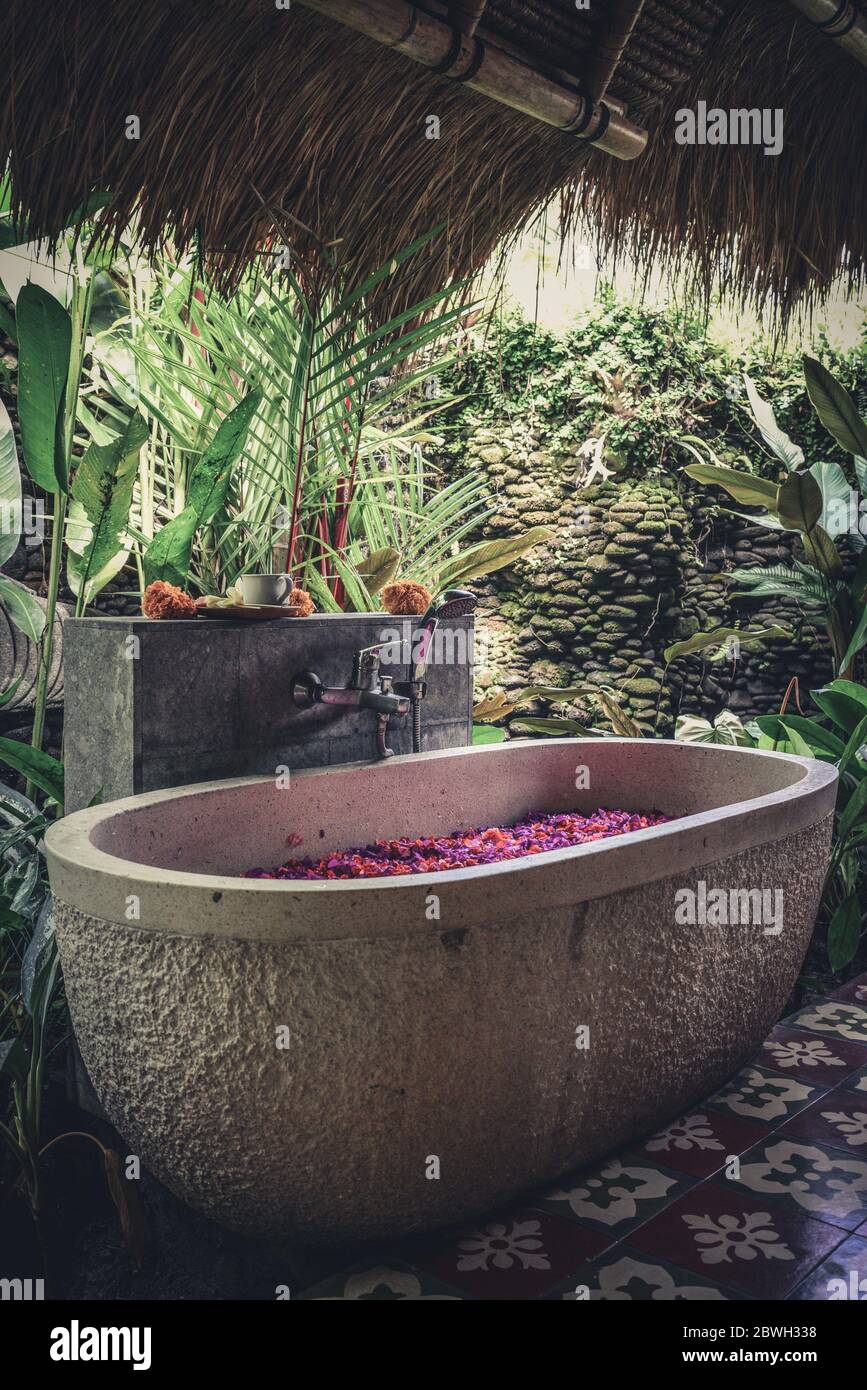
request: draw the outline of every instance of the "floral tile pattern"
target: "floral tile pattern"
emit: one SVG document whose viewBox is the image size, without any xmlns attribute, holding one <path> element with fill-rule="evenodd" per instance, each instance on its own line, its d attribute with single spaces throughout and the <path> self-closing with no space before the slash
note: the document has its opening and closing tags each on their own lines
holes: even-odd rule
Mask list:
<svg viewBox="0 0 867 1390">
<path fill-rule="evenodd" d="M 568 1286 L 549 1293 L 545 1298 L 566 1301 L 727 1301 L 743 1297 L 733 1291 L 724 1289 L 704 1276 L 685 1271 L 660 1260 L 645 1255 L 619 1244 L 568 1281 Z"/>
<path fill-rule="evenodd" d="M 853 980 L 833 993 L 830 997 L 831 1000 L 846 999 L 867 1009 L 867 982 L 862 976 L 857 979 Z"/>
<path fill-rule="evenodd" d="M 671 1168 L 698 1177 L 707 1177 L 724 1167 L 729 1156 L 739 1154 L 752 1147 L 761 1131 L 757 1125 L 707 1108 L 674 1121 L 640 1147 L 637 1153 L 651 1160 L 656 1159 Z M 764 1125 L 765 1132 L 769 1132 L 770 1126 Z"/>
<path fill-rule="evenodd" d="M 867 1053 L 862 1045 L 841 1041 L 833 1036 L 819 1037 L 814 1033 L 778 1025 L 763 1045 L 756 1060 L 761 1065 L 808 1083 L 829 1087 L 838 1085 L 867 1061 Z"/>
<path fill-rule="evenodd" d="M 734 1184 L 754 1194 L 773 1197 L 802 1212 L 853 1231 L 867 1218 L 867 1161 L 814 1142 L 779 1133 L 774 1135 L 744 1156 L 741 1162 L 739 1180 L 732 1180 Z"/>
<path fill-rule="evenodd" d="M 731 1185 L 714 1182 L 702 1183 L 630 1236 L 630 1244 L 647 1255 L 658 1256 L 683 1269 L 710 1276 L 714 1281 L 759 1298 L 783 1298 L 812 1268 L 842 1240 L 840 1230 L 783 1208 L 781 1204 L 748 1199 Z"/>
<path fill-rule="evenodd" d="M 867 1095 L 867 1064 L 861 1070 L 850 1077 L 843 1084 L 845 1089 L 855 1091 L 863 1095 Z"/>
<path fill-rule="evenodd" d="M 707 1106 L 726 1110 L 741 1118 L 752 1119 L 770 1126 L 778 1125 L 821 1096 L 823 1089 L 793 1076 L 786 1076 L 758 1067 L 747 1067 L 735 1076 L 731 1082 L 708 1100 Z"/>
<path fill-rule="evenodd" d="M 836 1091 L 802 1111 L 780 1128 L 783 1135 L 795 1135 L 815 1140 L 867 1158 L 867 1087 L 859 1099 L 857 1092 Z"/>
<path fill-rule="evenodd" d="M 643 1156 L 626 1155 L 623 1159 L 609 1160 L 546 1192 L 533 1204 L 560 1216 L 576 1219 L 580 1224 L 609 1235 L 611 1240 L 619 1239 L 669 1202 L 687 1185 L 683 1176 L 666 1170 Z"/>
<path fill-rule="evenodd" d="M 402 1262 L 390 1261 L 368 1265 L 360 1265 L 337 1273 L 302 1294 L 300 1299 L 307 1301 L 458 1301 L 463 1297 L 457 1290 L 447 1289 L 432 1278 Z"/>
<path fill-rule="evenodd" d="M 791 1021 L 793 1026 L 855 1042 L 867 1043 L 867 1006 L 848 999 L 832 999 L 814 1003 L 794 1016 Z"/>
<path fill-rule="evenodd" d="M 543 1211 L 522 1208 L 507 1215 L 493 1217 L 463 1228 L 445 1238 L 441 1235 L 407 1242 L 407 1253 L 414 1264 L 439 1280 L 460 1290 L 467 1296 L 490 1300 L 535 1299 L 604 1249 L 611 1241 L 589 1230 L 582 1230 Z"/>
<path fill-rule="evenodd" d="M 854 1236 L 844 1242 L 794 1290 L 789 1297 L 793 1300 L 867 1301 L 867 1239 Z"/>
<path fill-rule="evenodd" d="M 460 1229 L 413 1237 L 335 1272 L 300 1295 L 304 1300 L 389 1301 L 509 1300 L 580 1301 L 867 1300 L 867 978 L 866 974 L 775 1028 L 754 1059 L 708 1100 L 623 1153 L 567 1177 L 516 1207 L 487 1213 Z"/>
</svg>

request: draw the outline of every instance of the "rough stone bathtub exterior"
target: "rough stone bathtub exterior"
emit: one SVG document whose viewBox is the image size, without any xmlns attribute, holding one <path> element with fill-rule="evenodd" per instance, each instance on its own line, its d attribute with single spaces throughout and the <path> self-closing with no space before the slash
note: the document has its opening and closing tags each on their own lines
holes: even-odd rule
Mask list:
<svg viewBox="0 0 867 1390">
<path fill-rule="evenodd" d="M 653 1130 L 734 1072 L 769 1031 L 792 988 L 813 927 L 828 855 L 837 773 L 826 764 L 768 753 L 654 741 L 564 740 L 455 750 L 296 774 L 285 791 L 270 779 L 248 778 L 153 793 L 78 812 L 50 829 L 46 842 L 61 956 L 75 1031 L 96 1092 L 133 1153 L 178 1195 L 229 1227 L 313 1244 L 422 1229 L 479 1212 Z M 287 858 L 286 834 L 304 835 L 302 853 L 516 819 L 528 812 L 594 808 L 656 809 L 682 819 L 635 834 L 492 866 L 415 877 L 323 883 L 246 880 L 232 874 Z M 783 891 L 782 931 L 757 920 L 734 926 L 684 925 L 678 891 Z"/>
</svg>

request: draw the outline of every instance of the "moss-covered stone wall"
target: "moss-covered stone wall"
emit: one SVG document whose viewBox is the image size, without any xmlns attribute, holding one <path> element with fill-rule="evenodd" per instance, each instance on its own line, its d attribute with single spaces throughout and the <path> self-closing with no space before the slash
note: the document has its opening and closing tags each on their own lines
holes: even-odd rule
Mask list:
<svg viewBox="0 0 867 1390">
<path fill-rule="evenodd" d="M 798 676 L 803 690 L 831 678 L 828 646 L 794 605 L 781 601 L 738 600 L 724 574 L 735 565 L 781 562 L 791 558 L 790 540 L 719 512 L 709 495 L 678 475 L 619 481 L 616 477 L 582 487 L 586 466 L 578 455 L 551 449 L 527 427 L 511 422 L 474 428 L 457 467 L 480 469 L 488 481 L 493 512 L 483 529 L 486 537 L 508 536 L 539 524 L 554 530 L 552 540 L 513 567 L 482 582 L 481 622 L 486 639 L 477 673 L 477 694 L 536 684 L 603 686 L 609 688 L 645 732 L 670 737 L 678 713 L 713 715 L 728 706 L 745 717 L 777 709 L 791 677 Z M 774 636 L 763 646 L 713 664 L 692 656 L 665 666 L 664 650 L 674 642 L 719 626 L 773 627 L 777 623 L 792 628 L 794 640 Z M 604 724 L 591 699 L 573 702 L 566 712 Z"/>
</svg>

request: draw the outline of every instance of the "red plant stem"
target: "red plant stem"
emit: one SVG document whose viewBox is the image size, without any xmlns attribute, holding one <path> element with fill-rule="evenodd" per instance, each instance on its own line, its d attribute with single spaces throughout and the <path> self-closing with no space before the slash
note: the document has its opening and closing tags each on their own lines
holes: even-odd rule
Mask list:
<svg viewBox="0 0 867 1390">
<path fill-rule="evenodd" d="M 302 409 L 293 493 L 290 515 L 289 542 L 287 552 L 287 573 L 292 572 L 292 563 L 298 538 L 300 492 L 303 466 L 310 392 L 313 353 L 311 349 L 307 356 Z M 311 329 L 311 348 L 315 334 Z M 318 318 L 318 303 L 316 309 L 316 318 Z"/>
<path fill-rule="evenodd" d="M 321 544 L 319 563 L 320 572 L 327 584 L 329 578 L 327 549 L 329 544 L 329 513 L 327 501 L 323 496 L 321 500 L 321 509 L 317 521 L 318 534 Z"/>
</svg>

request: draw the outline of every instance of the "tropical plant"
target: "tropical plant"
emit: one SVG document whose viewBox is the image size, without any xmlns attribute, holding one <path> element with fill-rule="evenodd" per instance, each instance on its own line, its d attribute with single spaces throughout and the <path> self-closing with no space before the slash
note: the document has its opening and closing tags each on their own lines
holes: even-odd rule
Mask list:
<svg viewBox="0 0 867 1390">
<path fill-rule="evenodd" d="M 4 405 L 0 400 L 0 565 L 6 563 L 16 550 L 20 538 L 22 519 L 22 493 L 20 472 L 12 422 Z M 33 641 L 38 641 L 44 629 L 45 615 L 42 608 L 29 589 L 0 573 L 0 602 L 15 625 Z"/>
<path fill-rule="evenodd" d="M 44 1071 L 51 1033 L 64 1033 L 64 1010 L 56 1001 L 59 968 L 51 921 L 51 905 L 41 841 L 62 796 L 62 768 L 49 755 L 13 740 L 0 739 L 0 759 L 46 789 L 46 807 L 41 811 L 33 800 L 0 783 L 0 1032 L 0 1082 L 6 1083 L 10 1113 L 8 1125 L 0 1114 L 0 1141 L 14 1160 L 18 1177 L 28 1196 L 35 1224 L 41 1240 L 42 1188 L 38 1156 L 41 1145 Z"/>
<path fill-rule="evenodd" d="M 20 773 L 44 793 L 43 808 L 5 784 L 0 784 L 0 1147 L 13 1161 L 14 1183 L 28 1201 L 46 1276 L 51 1269 L 45 1227 L 46 1154 L 63 1141 L 81 1139 L 98 1149 L 109 1191 L 118 1213 L 122 1235 L 135 1259 L 140 1260 L 144 1244 L 143 1226 L 133 1183 L 126 1182 L 120 1156 L 93 1134 L 78 1129 L 46 1138 L 44 1108 L 46 1069 L 51 1056 L 66 1042 L 68 1022 L 53 924 L 52 900 L 45 867 L 43 841 L 45 832 L 63 808 L 63 764 L 42 751 L 10 739 L 0 738 L 0 761 Z"/>
<path fill-rule="evenodd" d="M 77 461 L 88 445 L 81 442 L 79 415 L 80 397 L 100 252 L 86 253 L 81 243 L 62 238 L 50 256 L 47 245 L 35 245 L 11 216 L 8 181 L 0 184 L 0 279 L 14 306 L 14 316 L 6 313 L 2 326 L 16 343 L 18 357 L 17 408 L 24 465 L 34 484 L 50 499 L 51 541 L 44 614 L 31 595 L 3 577 L 0 598 L 10 615 L 39 645 L 32 739 L 33 748 L 41 749 L 58 598 L 70 501 L 76 508 Z M 4 410 L 0 425 L 0 479 L 3 501 L 20 509 L 20 496 L 11 474 L 17 463 Z M 102 495 L 101 507 L 108 511 L 113 478 L 106 459 L 97 475 L 92 453 L 78 489 L 97 507 L 94 488 Z M 97 547 L 101 563 L 108 545 L 104 521 L 93 535 L 84 534 L 79 547 L 90 587 L 96 578 L 92 551 Z M 7 560 L 18 540 L 16 529 L 4 523 L 1 543 Z M 120 432 L 132 448 L 127 432 L 134 429 L 128 410 Z M 114 447 L 112 435 L 96 442 Z M 28 795 L 35 784 L 28 780 Z"/>
<path fill-rule="evenodd" d="M 687 639 L 675 643 L 665 649 L 664 656 L 666 666 L 684 657 L 698 657 L 711 663 L 718 663 L 740 653 L 741 648 L 761 647 L 765 642 L 778 638 L 791 639 L 793 634 L 790 630 L 776 625 L 769 625 L 768 627 L 750 628 L 719 627 L 708 632 L 697 632 Z"/>
<path fill-rule="evenodd" d="M 554 687 L 539 685 L 525 688 L 511 695 L 504 692 L 485 697 L 475 705 L 472 711 L 475 743 L 500 741 L 481 731 L 493 726 L 503 726 L 497 730 L 505 738 L 513 735 L 538 734 L 548 737 L 612 737 L 643 738 L 643 733 L 618 702 L 615 691 L 597 686 Z M 576 700 L 586 700 L 594 714 L 607 719 L 611 726 L 611 731 L 586 725 L 564 714 L 512 717 L 522 709 L 539 701 L 553 706 L 571 703 Z"/>
<path fill-rule="evenodd" d="M 772 407 L 759 396 L 749 376 L 744 378 L 750 406 L 761 436 L 781 467 L 778 481 L 720 465 L 710 446 L 693 437 L 680 442 L 696 459 L 684 472 L 699 482 L 720 486 L 742 506 L 761 509 L 750 513 L 733 513 L 770 529 L 798 532 L 805 557 L 789 564 L 737 568 L 728 576 L 754 597 L 783 596 L 796 599 L 811 616 L 824 624 L 834 655 L 836 673 L 845 678 L 852 676 L 855 659 L 867 643 L 867 551 L 859 526 L 853 525 L 852 502 L 856 492 L 840 463 L 819 461 L 807 467 L 804 453 L 779 426 Z M 817 414 L 837 444 L 853 456 L 854 474 L 860 489 L 867 487 L 867 427 L 848 391 L 816 360 L 805 356 L 803 363 L 808 392 Z M 845 534 L 860 557 L 851 580 L 845 578 L 843 559 L 836 541 Z"/>
<path fill-rule="evenodd" d="M 839 973 L 858 955 L 863 929 L 863 903 L 867 889 L 867 686 L 840 678 L 810 695 L 821 716 L 805 716 L 797 700 L 797 682 L 791 682 L 779 714 L 758 716 L 744 724 L 737 716 L 726 710 L 711 723 L 690 715 L 678 720 L 677 738 L 688 742 L 717 743 L 785 752 L 829 762 L 838 767 L 839 783 L 831 856 L 823 888 L 821 916 L 827 927 L 827 953 L 831 969 Z M 797 712 L 788 712 L 790 694 L 794 693 Z"/>
<path fill-rule="evenodd" d="M 426 439 L 425 423 L 443 405 L 436 403 L 405 424 L 393 425 L 394 406 L 438 366 L 429 362 L 401 373 L 410 359 L 422 359 L 467 310 L 443 292 L 377 326 L 368 320 L 367 302 L 377 286 L 426 245 L 430 236 L 418 240 L 348 293 L 341 288 L 339 266 L 323 254 L 319 276 L 301 275 L 287 262 L 270 274 L 249 275 L 229 301 L 191 269 L 160 261 L 153 276 L 140 275 L 132 287 L 129 319 L 111 331 L 127 334 L 136 369 L 134 383 L 107 364 L 105 374 L 120 394 L 134 389 L 152 421 L 145 476 L 141 480 L 141 540 L 147 545 L 159 520 L 186 508 L 190 487 L 190 460 L 200 453 L 202 434 L 231 411 L 246 389 L 261 393 L 236 475 L 208 522 L 208 532 L 197 548 L 190 579 L 206 593 L 225 588 L 248 568 L 271 568 L 273 546 L 282 543 L 287 565 L 301 578 L 315 570 L 340 604 L 346 593 L 345 557 L 358 516 L 357 489 L 371 474 L 371 459 L 389 448 L 407 456 L 412 443 Z"/>
<path fill-rule="evenodd" d="M 794 714 L 760 716 L 753 722 L 759 734 L 758 746 L 768 739 L 772 747 L 833 763 L 840 774 L 831 855 L 823 890 L 822 910 L 827 923 L 827 950 L 831 969 L 838 972 L 850 964 L 859 952 L 863 929 L 863 907 L 867 885 L 867 686 L 840 678 L 810 694 L 825 720 Z"/>
<path fill-rule="evenodd" d="M 731 711 L 725 710 L 716 716 L 712 722 L 702 717 L 691 715 L 680 715 L 676 722 L 675 739 L 680 742 L 723 745 L 722 746 L 756 747 L 756 741 L 748 731 L 739 717 Z"/>
</svg>

